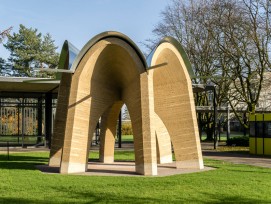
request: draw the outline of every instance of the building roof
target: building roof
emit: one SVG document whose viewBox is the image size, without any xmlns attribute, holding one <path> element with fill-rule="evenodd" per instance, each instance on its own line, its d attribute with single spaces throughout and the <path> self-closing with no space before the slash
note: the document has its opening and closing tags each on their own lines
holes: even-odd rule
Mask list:
<svg viewBox="0 0 271 204">
<path fill-rule="evenodd" d="M 144 66 L 145 70 L 147 68 L 147 64 L 145 58 L 143 54 L 135 43 L 127 36 L 122 33 L 114 31 L 105 31 L 107 32 L 103 32 L 95 36 L 88 41 L 80 51 L 74 59 L 71 68 L 70 66 L 70 70 L 75 71 L 78 65 L 84 56 L 88 51 L 91 47 L 92 47 L 97 43 L 102 40 L 110 38 L 117 38 L 122 40 L 129 44 L 134 50 L 137 54 L 141 61 Z"/>
<path fill-rule="evenodd" d="M 51 92 L 56 93 L 58 92 L 58 88 L 60 81 L 50 79 L 25 77 L 0 77 L 0 93 L 9 92 L 17 92 L 36 93 L 44 93 Z"/>
</svg>

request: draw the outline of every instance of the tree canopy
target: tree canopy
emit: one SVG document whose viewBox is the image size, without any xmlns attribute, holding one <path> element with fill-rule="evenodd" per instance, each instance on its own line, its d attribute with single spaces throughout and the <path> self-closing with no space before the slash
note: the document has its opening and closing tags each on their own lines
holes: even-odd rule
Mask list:
<svg viewBox="0 0 271 204">
<path fill-rule="evenodd" d="M 8 35 L 8 39 L 4 46 L 7 50 L 11 51 L 10 52 L 10 57 L 7 59 L 12 67 L 12 71 L 11 75 L 18 76 L 47 76 L 46 74 L 40 73 L 36 74 L 33 68 L 54 68 L 57 66 L 59 55 L 56 51 L 57 47 L 54 45 L 54 41 L 49 33 L 42 35 L 37 29 L 29 28 L 25 27 L 24 25 L 20 25 L 18 33 L 15 33 Z"/>
</svg>

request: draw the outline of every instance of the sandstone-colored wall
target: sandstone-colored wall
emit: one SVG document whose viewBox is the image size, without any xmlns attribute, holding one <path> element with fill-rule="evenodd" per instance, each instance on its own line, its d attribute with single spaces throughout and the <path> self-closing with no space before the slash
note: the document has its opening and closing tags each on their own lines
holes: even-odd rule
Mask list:
<svg viewBox="0 0 271 204">
<path fill-rule="evenodd" d="M 114 158 L 115 138 L 117 126 L 117 123 L 121 107 L 122 107 L 123 103 L 122 101 L 117 101 L 114 105 L 107 109 L 105 113 L 102 115 L 101 120 L 101 124 L 100 143 L 99 156 L 99 160 L 104 163 L 112 163 L 114 162 Z"/>
<path fill-rule="evenodd" d="M 163 63 L 167 63 L 163 67 L 151 70 L 149 75 L 153 75 L 154 91 L 154 108 L 155 112 L 165 125 L 172 141 L 175 155 L 177 168 L 203 168 L 203 163 L 198 131 L 192 87 L 191 81 L 182 58 L 177 49 L 171 43 L 162 43 L 156 50 L 152 60 L 152 66 L 158 65 Z"/>
<path fill-rule="evenodd" d="M 170 136 L 163 122 L 157 114 L 155 112 L 155 122 L 154 120 L 155 125 L 155 129 L 157 144 L 157 163 L 162 164 L 167 163 L 171 163 L 173 158 L 172 157 L 172 148 Z"/>
<path fill-rule="evenodd" d="M 62 150 L 64 142 L 66 125 L 67 116 L 68 108 L 68 103 L 70 88 L 72 76 L 72 74 L 68 73 L 63 73 L 58 93 L 58 99 L 56 111 L 56 115 L 52 138 L 51 145 L 50 155 L 49 166 L 55 166 L 60 167 L 62 155 Z"/>
</svg>

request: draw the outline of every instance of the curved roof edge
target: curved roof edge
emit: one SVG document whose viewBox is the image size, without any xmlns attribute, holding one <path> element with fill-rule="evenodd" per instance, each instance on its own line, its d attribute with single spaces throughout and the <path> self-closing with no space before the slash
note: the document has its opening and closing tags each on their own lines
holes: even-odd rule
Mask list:
<svg viewBox="0 0 271 204">
<path fill-rule="evenodd" d="M 72 45 L 69 41 L 65 40 L 62 47 L 60 56 L 58 65 L 58 69 L 71 69 L 73 63 L 75 59 L 79 52 L 79 48 L 78 50 L 73 44 Z M 68 67 L 65 67 L 65 63 L 68 56 L 69 62 Z"/>
<path fill-rule="evenodd" d="M 146 71 L 147 65 L 147 64 L 144 56 L 136 44 L 127 36 L 119 32 L 113 31 L 106 31 L 108 32 L 103 32 L 95 36 L 88 41 L 80 51 L 78 55 L 76 57 L 70 69 L 74 71 L 75 71 L 78 65 L 84 56 L 90 48 L 98 42 L 105 39 L 113 37 L 118 38 L 124 41 L 130 45 L 135 51 L 139 57 L 143 64 Z"/>
<path fill-rule="evenodd" d="M 184 61 L 186 67 L 188 72 L 191 79 L 195 77 L 195 75 L 193 71 L 192 66 L 188 57 L 183 47 L 175 38 L 167 36 L 168 37 L 163 38 L 155 47 L 150 53 L 147 58 L 147 63 L 150 68 L 151 64 L 152 58 L 155 52 L 159 45 L 161 45 L 163 43 L 169 43 L 173 45 L 179 52 Z"/>
<path fill-rule="evenodd" d="M 71 70 L 72 65 L 77 56 L 79 52 L 79 48 L 78 50 L 73 44 L 72 45 L 69 41 L 65 40 L 62 47 L 59 59 L 58 65 L 58 69 L 64 69 Z M 57 73 L 56 75 L 56 79 L 61 79 L 61 77 L 62 73 Z M 68 57 L 68 67 L 65 67 L 65 64 Z"/>
</svg>

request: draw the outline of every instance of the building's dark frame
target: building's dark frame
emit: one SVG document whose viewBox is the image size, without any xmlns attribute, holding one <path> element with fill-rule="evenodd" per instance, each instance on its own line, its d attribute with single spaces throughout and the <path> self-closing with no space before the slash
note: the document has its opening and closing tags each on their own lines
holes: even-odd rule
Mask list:
<svg viewBox="0 0 271 204">
<path fill-rule="evenodd" d="M 217 116 L 218 110 L 217 110 L 216 93 L 216 85 L 197 84 L 194 84 L 192 85 L 193 89 L 193 93 L 198 93 L 203 92 L 212 91 L 213 95 L 213 104 L 212 111 L 210 108 L 206 109 L 201 109 L 200 111 L 205 112 L 213 112 L 214 116 L 213 119 L 214 127 L 214 137 L 213 135 L 214 143 L 214 149 L 216 149 L 218 145 L 217 130 Z M 200 110 L 197 110 L 195 111 L 199 111 Z M 195 108 L 198 109 L 198 107 Z M 228 132 L 227 133 L 228 135 Z"/>
<path fill-rule="evenodd" d="M 43 137 L 45 138 L 45 146 L 50 147 L 53 125 L 53 120 L 52 116 L 53 110 L 56 106 L 55 102 L 57 98 L 58 93 L 58 89 L 60 81 L 58 80 L 47 79 L 43 79 L 20 77 L 0 77 L 0 99 L 5 99 L 9 98 L 18 99 L 23 99 L 18 101 L 18 103 L 14 102 L 10 103 L 6 102 L 0 102 L 0 107 L 16 107 L 23 109 L 28 107 L 37 108 L 37 135 L 30 135 L 34 137 L 37 137 L 37 141 Z M 11 135 L 14 136 L 21 137 L 22 145 L 23 147 L 28 145 L 23 143 L 23 139 L 25 131 L 24 130 L 23 120 L 21 119 L 22 125 L 21 130 L 18 130 L 18 135 Z M 44 136 L 42 132 L 42 119 L 43 109 L 45 115 Z M 37 103 L 24 103 L 26 99 L 36 99 Z M 7 144 L 1 144 L 4 146 Z M 5 135 L 0 135 L 0 137 L 3 136 Z M 21 118 L 24 118 L 23 115 Z M 3 143 L 3 141 L 0 142 Z"/>
<path fill-rule="evenodd" d="M 38 133 L 36 137 L 45 137 L 46 145 L 50 147 L 52 131 L 52 124 L 53 120 L 52 115 L 52 109 L 57 105 L 53 103 L 53 99 L 57 99 L 57 93 L 47 92 L 46 93 L 38 92 L 33 93 L 29 92 L 5 92 L 1 91 L 0 94 L 0 99 L 5 98 L 18 98 L 22 99 L 23 102 L 19 102 L 15 104 L 20 108 L 32 107 L 38 109 Z M 43 107 L 45 109 L 44 114 L 45 112 L 45 123 L 44 127 L 45 131 L 45 135 L 42 134 L 42 112 Z M 38 103 L 30 103 L 26 104 L 24 103 L 24 99 L 28 99 L 29 98 L 37 99 Z M 19 137 L 27 136 L 29 135 L 25 135 L 24 130 L 22 129 L 22 135 L 19 134 L 19 129 L 17 135 L 12 135 Z M 9 107 L 7 103 L 3 102 L 1 104 L 1 99 L 0 101 L 0 108 L 3 107 Z M 23 146 L 27 145 L 22 142 L 22 146 Z M 25 126 L 23 125 L 22 124 L 22 128 Z M 12 107 L 14 107 L 14 102 Z M 22 123 L 24 122 L 22 119 Z M 0 135 L 3 136 L 5 135 Z"/>
</svg>

